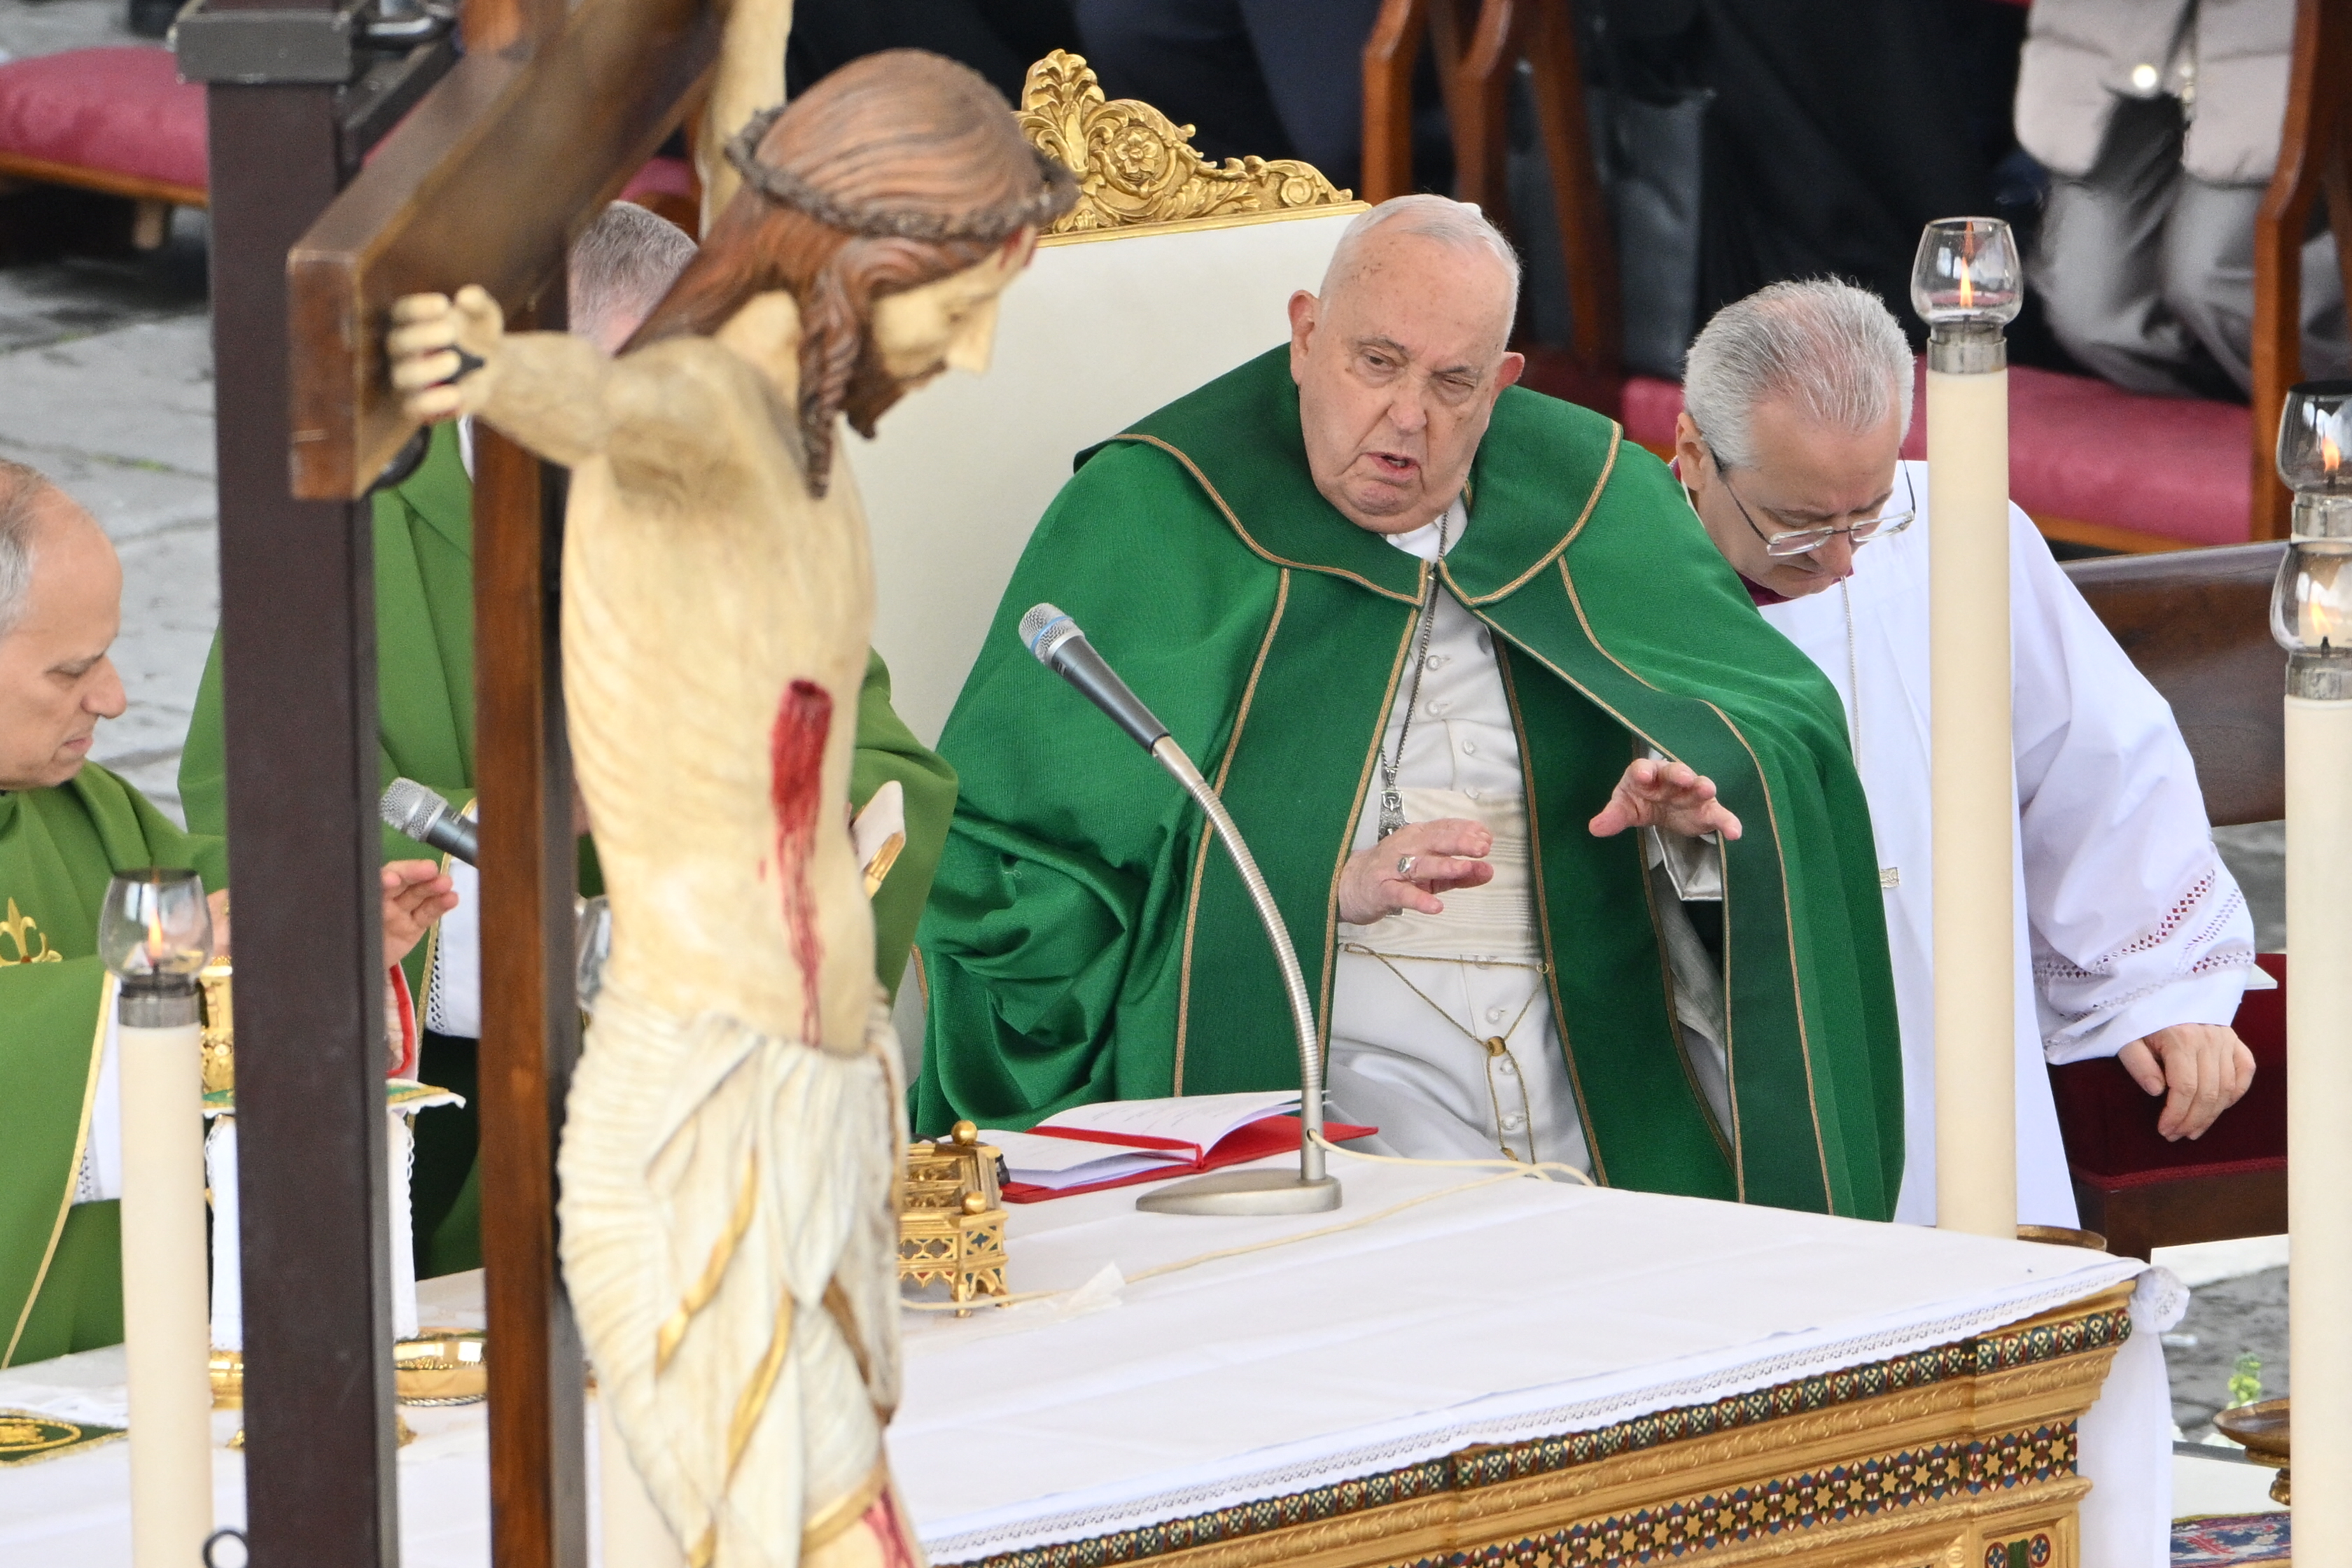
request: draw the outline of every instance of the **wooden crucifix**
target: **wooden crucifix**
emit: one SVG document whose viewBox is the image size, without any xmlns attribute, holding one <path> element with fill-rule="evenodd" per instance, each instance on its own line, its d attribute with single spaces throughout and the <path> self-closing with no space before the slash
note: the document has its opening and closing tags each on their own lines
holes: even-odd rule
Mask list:
<svg viewBox="0 0 2352 1568">
<path fill-rule="evenodd" d="M 366 491 L 411 432 L 392 404 L 379 352 L 388 301 L 410 290 L 479 281 L 519 318 L 561 327 L 566 247 L 673 128 L 718 54 L 719 18 L 698 0 L 467 0 L 461 21 L 468 51 L 359 173 L 338 85 L 215 85 L 211 92 L 221 395 L 224 601 L 233 835 L 240 889 L 241 1048 L 268 1060 L 247 1082 L 244 1192 L 249 1387 L 247 1472 L 252 1561 L 265 1568 L 386 1568 L 398 1560 L 387 1304 L 383 1139 L 372 903 L 352 920 L 322 889 L 373 887 L 377 856 L 374 640 Z M 478 446 L 474 535 L 484 924 L 480 1164 L 488 1274 L 494 1554 L 501 1568 L 579 1568 L 586 1563 L 582 1354 L 556 1274 L 551 1167 L 578 1033 L 572 990 L 573 853 L 556 631 L 561 481 L 487 430 Z"/>
</svg>

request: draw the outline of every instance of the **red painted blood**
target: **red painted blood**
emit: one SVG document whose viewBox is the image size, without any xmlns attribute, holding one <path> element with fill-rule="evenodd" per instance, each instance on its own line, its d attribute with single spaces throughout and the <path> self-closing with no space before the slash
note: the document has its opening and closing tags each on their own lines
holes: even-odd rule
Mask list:
<svg viewBox="0 0 2352 1568">
<path fill-rule="evenodd" d="M 785 690 L 772 732 L 772 804 L 776 824 L 776 860 L 787 930 L 803 984 L 803 1039 L 811 1046 L 819 1043 L 821 1031 L 818 984 L 823 952 L 808 870 L 817 821 L 823 760 L 832 716 L 832 698 L 824 688 L 805 679 L 794 679 Z"/>
</svg>

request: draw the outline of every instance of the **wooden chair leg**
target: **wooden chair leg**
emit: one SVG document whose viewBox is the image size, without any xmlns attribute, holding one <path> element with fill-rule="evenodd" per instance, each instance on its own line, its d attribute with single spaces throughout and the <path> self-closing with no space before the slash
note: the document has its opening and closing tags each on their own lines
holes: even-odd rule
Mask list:
<svg viewBox="0 0 2352 1568">
<path fill-rule="evenodd" d="M 1507 196 L 1508 111 L 1509 90 L 1517 63 L 1524 56 L 1535 8 L 1529 0 L 1484 0 L 1476 25 L 1457 72 L 1455 137 L 1457 196 L 1479 206 L 1505 233 L 1517 235 Z"/>
<path fill-rule="evenodd" d="M 1530 54 L 1538 121 L 1544 142 L 1570 300 L 1572 347 L 1579 364 L 1592 376 L 1613 381 L 1622 373 L 1622 310 L 1617 250 L 1592 146 L 1572 21 L 1566 0 L 1538 0 L 1541 8 L 1533 31 Z"/>
<path fill-rule="evenodd" d="M 2315 203 L 2325 189 L 2348 293 L 2352 293 L 2352 116 L 2341 84 L 2352 77 L 2352 0 L 2300 0 L 2279 161 L 2254 226 L 2255 299 L 2252 344 L 2252 540 L 2286 538 L 2292 497 L 2273 472 L 2273 445 L 2286 390 L 2301 374 L 2300 251 Z"/>
<path fill-rule="evenodd" d="M 1429 0 L 1384 0 L 1363 52 L 1362 196 L 1373 205 L 1412 191 L 1412 79 L 1423 34 L 1427 27 Z"/>
</svg>

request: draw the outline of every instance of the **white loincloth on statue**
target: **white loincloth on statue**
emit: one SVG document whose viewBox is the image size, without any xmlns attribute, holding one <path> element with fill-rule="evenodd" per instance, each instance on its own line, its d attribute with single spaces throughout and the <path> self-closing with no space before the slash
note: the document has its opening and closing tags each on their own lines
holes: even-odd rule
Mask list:
<svg viewBox="0 0 2352 1568">
<path fill-rule="evenodd" d="M 863 1054 L 846 1057 L 757 1033 L 722 1016 L 675 1018 L 610 983 L 601 996 L 572 1089 L 560 1161 L 563 1270 L 584 1341 L 646 1489 L 690 1559 L 708 1537 L 720 1568 L 787 1568 L 808 1545 L 862 1517 L 883 1470 L 882 1423 L 898 1398 L 895 1185 L 904 1135 L 898 1041 L 877 1004 Z M 860 1342 L 854 1345 L 826 1296 L 835 1286 Z M 657 1365 L 667 1324 L 674 1354 Z"/>
</svg>

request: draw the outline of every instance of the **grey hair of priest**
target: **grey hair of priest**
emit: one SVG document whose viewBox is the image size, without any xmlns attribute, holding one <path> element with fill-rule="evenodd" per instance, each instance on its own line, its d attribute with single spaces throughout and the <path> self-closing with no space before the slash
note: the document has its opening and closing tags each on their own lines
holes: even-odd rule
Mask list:
<svg viewBox="0 0 2352 1568">
<path fill-rule="evenodd" d="M 613 350 L 653 310 L 698 252 L 696 241 L 672 222 L 635 203 L 618 201 L 609 204 L 572 246 L 568 265 L 568 304 L 571 330 Z"/>
<path fill-rule="evenodd" d="M 1512 310 L 1515 318 L 1522 266 L 1509 241 L 1475 204 L 1462 203 L 1436 194 L 1421 193 L 1394 197 L 1357 216 L 1342 233 L 1328 264 L 1318 293 L 1327 298 L 1355 266 L 1357 251 L 1367 236 L 1391 224 L 1401 225 L 1402 232 L 1429 238 L 1463 252 L 1487 252 L 1503 264 L 1510 277 Z"/>
<path fill-rule="evenodd" d="M 0 637 L 13 630 L 26 607 L 33 574 L 37 502 L 53 486 L 47 478 L 28 466 L 0 458 Z"/>
<path fill-rule="evenodd" d="M 1734 469 L 1752 467 L 1758 458 L 1752 433 L 1752 411 L 1768 401 L 1790 398 L 1809 422 L 1843 434 L 1859 435 L 1884 428 L 1891 416 L 1907 432 L 1914 395 L 1913 356 L 1902 329 L 1878 295 L 1834 279 L 1777 282 L 1719 310 L 1693 342 L 1685 368 L 1684 396 L 1686 410 L 1720 466 Z"/>
</svg>

